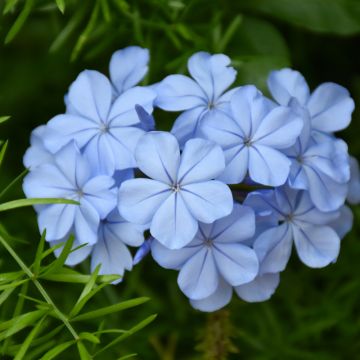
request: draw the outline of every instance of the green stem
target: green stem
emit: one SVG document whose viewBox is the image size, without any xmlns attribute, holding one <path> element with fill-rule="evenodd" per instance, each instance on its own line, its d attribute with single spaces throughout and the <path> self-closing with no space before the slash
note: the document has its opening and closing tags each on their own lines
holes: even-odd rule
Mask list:
<svg viewBox="0 0 360 360">
<path fill-rule="evenodd" d="M 72 326 L 66 316 L 59 310 L 46 291 L 39 281 L 37 280 L 35 276 L 22 260 L 7 242 L 1 235 L 0 238 L 0 242 L 9 253 L 14 259 L 20 267 L 33 282 L 45 300 L 52 308 L 57 316 L 64 324 L 68 329 L 76 341 L 80 338 L 76 331 Z"/>
</svg>

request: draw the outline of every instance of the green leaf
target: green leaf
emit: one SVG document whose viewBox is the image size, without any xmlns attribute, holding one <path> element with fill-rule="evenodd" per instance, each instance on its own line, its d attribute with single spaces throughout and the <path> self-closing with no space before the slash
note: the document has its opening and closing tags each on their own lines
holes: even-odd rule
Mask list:
<svg viewBox="0 0 360 360">
<path fill-rule="evenodd" d="M 79 334 L 80 339 L 83 339 L 95 344 L 99 344 L 100 342 L 100 341 L 97 336 L 91 333 L 87 332 L 83 332 Z"/>
<path fill-rule="evenodd" d="M 5 122 L 11 118 L 10 116 L 0 116 L 0 124 Z"/>
<path fill-rule="evenodd" d="M 45 321 L 46 316 L 45 316 L 40 319 L 40 320 L 35 326 L 26 338 L 21 347 L 17 353 L 14 359 L 15 360 L 22 360 L 26 354 L 26 353 L 28 349 L 31 345 L 35 337 L 36 337 L 40 330 L 42 326 L 44 319 Z"/>
<path fill-rule="evenodd" d="M 66 204 L 79 205 L 79 203 L 73 200 L 57 198 L 31 198 L 27 199 L 22 199 L 10 201 L 2 204 L 0 204 L 0 212 L 22 207 L 31 206 L 37 204 Z M 0 156 L 0 164 L 1 162 L 1 154 Z"/>
<path fill-rule="evenodd" d="M 15 289 L 14 287 L 12 288 L 10 288 L 3 291 L 0 296 L 0 306 L 5 302 Z"/>
<path fill-rule="evenodd" d="M 142 329 L 152 322 L 153 321 L 154 321 L 157 316 L 157 314 L 153 314 L 142 321 L 130 329 L 125 333 L 121 335 L 118 337 L 94 354 L 94 358 L 95 357 L 109 348 L 113 346 Z"/>
<path fill-rule="evenodd" d="M 33 269 L 34 274 L 37 275 L 39 274 L 40 270 L 41 262 L 45 244 L 46 233 L 46 229 L 45 229 L 42 234 L 38 245 L 37 250 L 35 257 Z"/>
<path fill-rule="evenodd" d="M 65 10 L 65 0 L 55 0 L 58 7 L 61 13 L 64 14 Z"/>
<path fill-rule="evenodd" d="M 137 353 L 132 353 L 134 354 L 129 354 L 121 357 L 116 360 L 124 360 L 134 357 L 138 355 Z"/>
<path fill-rule="evenodd" d="M 31 12 L 32 9 L 35 3 L 35 0 L 26 0 L 23 8 L 12 27 L 10 29 L 5 39 L 5 44 L 6 44 L 10 43 L 21 29 L 22 28 Z"/>
<path fill-rule="evenodd" d="M 56 346 L 50 350 L 39 359 L 41 360 L 51 360 L 62 353 L 68 348 L 72 345 L 75 344 L 75 341 L 70 341 L 63 343 Z"/>
<path fill-rule="evenodd" d="M 7 140 L 4 144 L 5 145 L 2 145 L 0 152 L 0 168 L 1 166 L 5 155 L 6 149 L 7 151 L 8 142 Z"/>
<path fill-rule="evenodd" d="M 239 1 L 240 9 L 262 14 L 273 17 L 291 24 L 305 28 L 312 31 L 330 33 L 344 35 L 348 35 L 355 34 L 360 32 L 360 1 L 336 0 L 279 0 L 253 0 L 240 2 Z"/>
<path fill-rule="evenodd" d="M 220 40 L 216 45 L 216 52 L 224 52 L 227 46 L 230 41 L 234 36 L 236 31 L 237 31 L 243 20 L 243 18 L 241 15 L 237 15 L 229 25 L 227 29 L 223 35 L 222 36 Z"/>
<path fill-rule="evenodd" d="M 7 338 L 29 326 L 32 326 L 40 317 L 44 316 L 47 311 L 43 310 L 37 310 L 30 312 L 17 316 L 10 320 L 0 323 L 0 331 L 2 331 L 0 334 L 0 341 L 1 341 Z"/>
<path fill-rule="evenodd" d="M 141 298 L 137 298 L 126 301 L 116 304 L 101 308 L 100 309 L 85 313 L 78 316 L 72 319 L 72 322 L 76 321 L 80 321 L 92 319 L 110 314 L 140 305 L 148 301 L 150 299 L 146 297 L 139 297 Z"/>
<path fill-rule="evenodd" d="M 28 279 L 23 279 L 23 280 L 11 282 L 11 283 L 3 285 L 0 285 L 0 291 L 12 288 L 15 288 L 23 284 L 28 282 L 30 280 Z"/>
<path fill-rule="evenodd" d="M 3 14 L 5 15 L 10 12 L 14 9 L 19 0 L 6 0 L 6 5 L 4 9 Z"/>
<path fill-rule="evenodd" d="M 5 187 L 0 193 L 0 198 L 6 194 L 15 184 L 19 181 L 28 173 L 28 169 L 26 169 L 20 174 Z"/>
<path fill-rule="evenodd" d="M 81 341 L 77 342 L 77 347 L 79 352 L 80 358 L 82 360 L 92 360 L 92 358 L 88 352 L 85 346 Z"/>
</svg>

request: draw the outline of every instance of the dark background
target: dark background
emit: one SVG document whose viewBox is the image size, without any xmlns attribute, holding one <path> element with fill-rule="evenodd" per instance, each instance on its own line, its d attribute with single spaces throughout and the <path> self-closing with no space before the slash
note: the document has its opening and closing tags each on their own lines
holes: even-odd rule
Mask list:
<svg viewBox="0 0 360 360">
<path fill-rule="evenodd" d="M 67 1 L 64 15 L 57 9 L 55 1 L 36 1 L 25 23 L 9 44 L 4 44 L 7 34 L 24 7 L 24 1 L 18 1 L 15 7 L 0 17 L 0 115 L 11 115 L 12 119 L 1 127 L 0 138 L 9 140 L 9 148 L 0 178 L 1 188 L 23 171 L 22 156 L 28 145 L 31 130 L 64 110 L 63 97 L 69 85 L 84 68 L 99 70 L 107 74 L 110 56 L 115 50 L 131 45 L 139 45 L 150 48 L 151 54 L 150 72 L 144 83 L 157 82 L 169 73 L 186 71 L 186 59 L 195 51 L 223 52 L 231 57 L 238 72 L 237 84 L 253 83 L 266 93 L 266 78 L 270 70 L 290 66 L 302 72 L 312 89 L 322 82 L 333 81 L 347 87 L 358 105 L 360 97 L 360 0 L 298 0 L 206 1 L 202 0 L 182 1 L 148 0 L 128 1 L 108 0 L 100 5 L 93 1 Z M 355 222 L 354 229 L 343 241 L 341 253 L 337 263 L 321 270 L 308 269 L 298 261 L 295 254 L 284 274 L 277 292 L 269 302 L 258 304 L 248 304 L 234 297 L 229 309 L 228 319 L 234 352 L 229 359 L 354 359 L 360 356 L 360 250 L 359 229 L 360 209 L 354 208 Z M 104 301 L 116 301 L 137 296 L 151 296 L 151 302 L 111 319 L 115 326 L 125 328 L 153 313 L 159 314 L 154 323 L 129 339 L 113 352 L 115 357 L 133 352 L 139 353 L 139 359 L 198 359 L 205 350 L 196 349 L 203 340 L 207 327 L 207 315 L 194 311 L 176 286 L 176 272 L 161 269 L 149 257 L 127 275 L 123 284 L 106 290 L 106 298 L 96 297 L 91 307 L 101 306 Z M 17 244 L 16 249 L 26 259 L 34 254 L 39 237 L 34 213 L 30 208 L 1 216 L 0 220 L 12 235 L 25 240 L 25 244 Z M 356 110 L 350 127 L 340 135 L 348 142 L 350 152 L 360 158 L 360 112 Z M 48 284 L 53 295 L 62 308 L 69 306 L 71 295 L 74 290 L 70 285 L 60 287 Z M 157 126 L 161 129 L 168 129 L 175 116 L 156 111 Z M 0 272 L 14 266 L 1 250 Z M 7 197 L 11 199 L 22 196 L 20 183 Z M 0 13 L 10 1 L 0 0 Z M 80 271 L 88 271 L 88 264 L 80 265 Z M 0 313 L 6 313 L 4 306 Z"/>
</svg>

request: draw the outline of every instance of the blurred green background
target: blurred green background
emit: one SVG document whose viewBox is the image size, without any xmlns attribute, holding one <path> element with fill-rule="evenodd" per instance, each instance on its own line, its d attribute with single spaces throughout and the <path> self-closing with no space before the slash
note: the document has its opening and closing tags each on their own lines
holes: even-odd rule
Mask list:
<svg viewBox="0 0 360 360">
<path fill-rule="evenodd" d="M 195 51 L 223 52 L 230 56 L 238 72 L 237 84 L 255 84 L 266 93 L 265 82 L 270 70 L 290 66 L 302 72 L 312 88 L 325 81 L 334 81 L 348 88 L 356 102 L 360 104 L 360 0 L 131 0 L 63 1 L 41 0 L 0 0 L 0 58 L 0 115 L 11 115 L 12 120 L 1 126 L 0 138 L 9 140 L 9 150 L 0 175 L 0 189 L 23 171 L 22 156 L 28 146 L 31 129 L 64 111 L 63 97 L 69 85 L 82 69 L 96 69 L 107 74 L 110 56 L 115 50 L 131 45 L 147 46 L 151 52 L 150 72 L 144 83 L 157 82 L 169 73 L 186 71 L 186 59 Z M 308 269 L 299 262 L 295 255 L 284 273 L 278 290 L 269 302 L 258 304 L 248 304 L 234 297 L 227 313 L 222 314 L 231 342 L 229 359 L 358 359 L 360 351 L 360 249 L 359 232 L 360 208 L 354 208 L 355 222 L 353 231 L 343 241 L 341 253 L 337 263 L 321 270 Z M 123 284 L 107 289 L 106 294 L 95 298 L 90 306 L 95 309 L 107 301 L 113 302 L 138 296 L 149 296 L 151 301 L 142 306 L 111 318 L 114 326 L 125 328 L 153 313 L 158 313 L 158 318 L 149 326 L 113 350 L 113 359 L 135 351 L 140 359 L 183 360 L 204 358 L 214 342 L 211 333 L 217 320 L 213 319 L 209 331 L 208 316 L 193 310 L 177 287 L 175 273 L 160 268 L 148 258 L 127 275 Z M 1 221 L 12 235 L 26 241 L 16 244 L 16 250 L 26 259 L 32 258 L 39 238 L 34 212 L 29 208 L 1 216 Z M 360 110 L 355 110 L 351 127 L 339 135 L 347 140 L 352 155 L 360 158 Z M 56 286 L 49 284 L 51 293 L 59 306 L 66 309 L 75 290 L 70 286 Z M 168 129 L 175 116 L 156 111 L 158 129 Z M 15 266 L 0 248 L 0 273 Z M 7 199 L 22 197 L 21 188 L 19 184 Z M 1 307 L 0 314 L 6 317 L 7 307 Z M 79 267 L 87 273 L 88 263 Z M 65 3 L 64 15 L 58 10 Z M 76 359 L 71 354 L 61 359 Z"/>
</svg>

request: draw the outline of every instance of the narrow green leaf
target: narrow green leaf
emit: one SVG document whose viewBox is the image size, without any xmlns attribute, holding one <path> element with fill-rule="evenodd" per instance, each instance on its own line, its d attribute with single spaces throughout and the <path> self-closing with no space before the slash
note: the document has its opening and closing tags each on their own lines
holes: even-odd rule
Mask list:
<svg viewBox="0 0 360 360">
<path fill-rule="evenodd" d="M 35 0 L 26 0 L 23 8 L 12 27 L 10 29 L 5 39 L 5 44 L 6 44 L 10 43 L 21 29 L 25 23 L 27 19 L 30 14 L 33 7 L 35 3 Z"/>
<path fill-rule="evenodd" d="M 236 30 L 238 29 L 242 22 L 243 18 L 241 15 L 237 15 L 229 25 L 227 29 L 221 38 L 221 39 L 218 44 L 217 49 L 218 52 L 224 52 L 228 44 L 235 34 Z"/>
<path fill-rule="evenodd" d="M 56 346 L 50 350 L 39 359 L 41 360 L 51 360 L 62 353 L 68 348 L 72 345 L 75 344 L 75 341 L 70 341 L 63 343 Z"/>
<path fill-rule="evenodd" d="M 106 22 L 110 22 L 111 20 L 111 13 L 108 2 L 107 0 L 101 0 L 100 3 L 103 15 Z"/>
<path fill-rule="evenodd" d="M 39 274 L 40 270 L 41 262 L 45 244 L 46 233 L 46 229 L 45 229 L 42 234 L 40 240 L 35 257 L 33 269 L 34 274 L 37 275 Z"/>
<path fill-rule="evenodd" d="M 3 291 L 0 296 L 0 306 L 6 301 L 15 289 L 14 287 L 12 288 L 10 288 Z"/>
<path fill-rule="evenodd" d="M 10 116 L 0 116 L 0 124 L 5 122 L 10 119 Z"/>
<path fill-rule="evenodd" d="M 65 10 L 65 0 L 56 0 L 56 3 L 61 13 L 64 14 Z"/>
<path fill-rule="evenodd" d="M 22 277 L 23 273 L 22 271 L 18 271 L 14 272 L 2 273 L 0 275 L 0 282 L 8 282 L 13 281 L 21 277 Z"/>
<path fill-rule="evenodd" d="M 106 350 L 113 346 L 142 329 L 152 322 L 153 321 L 154 321 L 157 316 L 157 314 L 153 314 L 142 321 L 130 329 L 125 333 L 123 334 L 118 337 L 94 354 L 94 358 L 95 357 Z"/>
<path fill-rule="evenodd" d="M 73 321 L 81 321 L 95 318 L 100 317 L 120 311 L 143 304 L 149 300 L 149 298 L 145 297 L 141 297 L 139 298 L 133 299 L 116 304 L 101 308 L 100 309 L 85 313 L 78 316 L 77 316 L 71 320 Z"/>
<path fill-rule="evenodd" d="M 6 149 L 7 151 L 8 142 L 7 140 L 2 146 L 0 152 L 0 168 L 1 166 L 5 155 Z"/>
<path fill-rule="evenodd" d="M 129 354 L 121 357 L 116 360 L 124 360 L 134 357 L 138 355 L 137 353 L 132 353 L 134 354 Z"/>
<path fill-rule="evenodd" d="M 91 333 L 87 332 L 83 332 L 79 334 L 80 339 L 83 339 L 95 344 L 99 344 L 100 342 L 100 341 L 97 336 Z"/>
<path fill-rule="evenodd" d="M 66 204 L 79 205 L 79 203 L 73 200 L 57 198 L 31 198 L 27 199 L 22 199 L 10 201 L 2 204 L 0 204 L 0 212 L 22 207 L 35 205 L 36 204 Z M 0 156 L 0 164 L 1 162 L 1 154 Z"/>
<path fill-rule="evenodd" d="M 85 346 L 81 341 L 77 342 L 77 347 L 79 352 L 80 358 L 82 360 L 92 360 L 92 358 L 88 352 Z"/>
<path fill-rule="evenodd" d="M 22 360 L 26 354 L 26 353 L 33 341 L 35 337 L 36 337 L 40 330 L 44 320 L 45 320 L 46 316 L 42 317 L 29 334 L 26 338 L 21 347 L 17 353 L 14 359 L 15 360 Z"/>
<path fill-rule="evenodd" d="M 31 326 L 41 317 L 45 315 L 46 311 L 42 310 L 37 310 L 30 312 L 17 316 L 10 320 L 0 323 L 0 331 L 2 331 L 0 334 L 0 341 L 1 341 L 29 326 Z"/>
<path fill-rule="evenodd" d="M 6 5 L 4 9 L 3 14 L 5 15 L 10 12 L 14 9 L 19 0 L 6 0 Z"/>
<path fill-rule="evenodd" d="M 11 282 L 11 283 L 3 285 L 0 285 L 0 291 L 12 288 L 15 288 L 19 286 L 28 282 L 30 280 L 28 279 L 23 279 L 23 280 Z"/>
<path fill-rule="evenodd" d="M 12 181 L 0 192 L 0 198 L 6 194 L 15 184 L 19 181 L 28 173 L 28 169 L 26 169 L 21 173 Z"/>
</svg>

